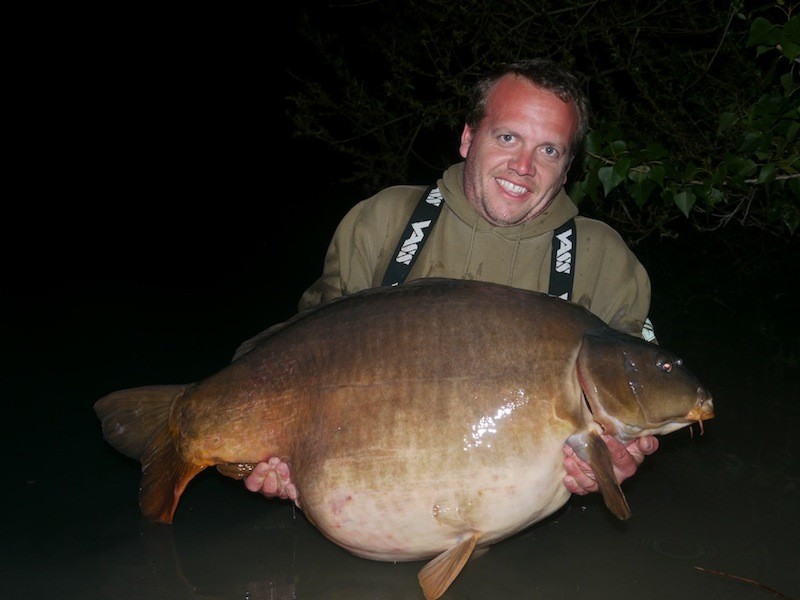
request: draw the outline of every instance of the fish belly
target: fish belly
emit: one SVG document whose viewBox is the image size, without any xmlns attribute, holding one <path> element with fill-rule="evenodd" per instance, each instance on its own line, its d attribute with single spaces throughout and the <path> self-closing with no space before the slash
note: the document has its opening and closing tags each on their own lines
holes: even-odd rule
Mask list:
<svg viewBox="0 0 800 600">
<path fill-rule="evenodd" d="M 294 475 L 305 514 L 328 538 L 356 555 L 376 560 L 399 561 L 428 558 L 452 547 L 466 535 L 479 533 L 481 546 L 496 542 L 553 513 L 570 497 L 562 482 L 564 476 L 562 445 L 579 424 L 554 409 L 574 402 L 551 389 L 543 397 L 527 390 L 525 382 L 515 379 L 513 383 L 462 378 L 425 384 L 419 381 L 385 382 L 373 389 L 346 387 L 329 390 L 315 412 L 309 432 L 295 452 Z"/>
<path fill-rule="evenodd" d="M 561 443 L 555 443 L 547 456 L 540 456 L 529 464 L 513 461 L 500 462 L 467 456 L 458 464 L 447 464 L 407 456 L 383 457 L 374 461 L 353 460 L 359 470 L 368 469 L 388 474 L 384 477 L 373 477 L 369 485 L 355 486 L 342 460 L 332 461 L 322 467 L 312 482 L 300 481 L 303 509 L 309 518 L 324 535 L 357 556 L 382 561 L 404 561 L 426 559 L 453 547 L 466 536 L 479 533 L 481 547 L 505 538 L 553 513 L 567 502 L 569 494 L 563 484 Z M 405 476 L 398 477 L 398 471 L 390 466 L 397 462 L 412 465 Z"/>
</svg>

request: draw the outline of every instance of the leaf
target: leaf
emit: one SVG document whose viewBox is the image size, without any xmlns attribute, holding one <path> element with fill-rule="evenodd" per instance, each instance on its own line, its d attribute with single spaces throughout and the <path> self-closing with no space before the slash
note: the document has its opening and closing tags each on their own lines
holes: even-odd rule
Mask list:
<svg viewBox="0 0 800 600">
<path fill-rule="evenodd" d="M 767 183 L 774 180 L 777 171 L 775 163 L 768 163 L 762 167 L 759 173 L 758 178 L 758 183 L 761 184 Z"/>
<path fill-rule="evenodd" d="M 780 82 L 783 89 L 787 97 L 789 96 L 790 92 L 794 85 L 794 76 L 790 70 L 780 77 Z"/>
<path fill-rule="evenodd" d="M 600 199 L 599 194 L 599 181 L 595 174 L 595 176 L 585 182 L 581 187 L 585 192 L 587 196 L 596 202 Z"/>
<path fill-rule="evenodd" d="M 579 206 L 581 201 L 586 197 L 582 183 L 578 183 L 570 188 L 568 194 L 570 198 L 576 206 Z"/>
<path fill-rule="evenodd" d="M 745 176 L 749 176 L 754 174 L 757 168 L 757 164 L 753 161 L 748 159 L 742 161 L 742 167 L 738 174 Z"/>
<path fill-rule="evenodd" d="M 598 170 L 598 177 L 602 184 L 605 196 L 608 196 L 612 190 L 618 186 L 623 180 L 615 171 L 613 167 L 603 167 Z"/>
<path fill-rule="evenodd" d="M 716 204 L 724 203 L 726 199 L 725 195 L 719 188 L 712 187 L 708 192 L 706 196 L 706 203 L 709 208 L 713 208 Z"/>
<path fill-rule="evenodd" d="M 675 195 L 674 202 L 687 218 L 688 218 L 692 207 L 694 206 L 696 199 L 695 194 L 691 192 L 681 192 Z"/>
<path fill-rule="evenodd" d="M 626 152 L 627 147 L 627 143 L 623 140 L 618 140 L 611 141 L 610 148 L 610 154 L 615 157 L 616 157 Z"/>
<path fill-rule="evenodd" d="M 648 198 L 657 187 L 653 181 L 645 178 L 642 178 L 629 186 L 630 192 L 637 206 L 641 208 L 644 205 Z"/>
<path fill-rule="evenodd" d="M 793 61 L 800 56 L 800 16 L 795 16 L 787 22 L 780 34 L 780 42 L 784 55 L 789 61 Z"/>
<path fill-rule="evenodd" d="M 664 188 L 665 169 L 661 164 L 652 166 L 647 175 L 648 178 L 657 183 L 660 187 Z"/>
<path fill-rule="evenodd" d="M 630 170 L 631 160 L 628 158 L 619 158 L 613 166 L 614 173 L 622 180 L 628 176 L 629 168 Z"/>
<path fill-rule="evenodd" d="M 784 56 L 791 61 L 795 61 L 800 55 L 800 44 L 790 41 L 786 41 L 781 44 Z"/>
<path fill-rule="evenodd" d="M 647 179 L 647 173 L 650 169 L 645 165 L 640 166 L 629 170 L 627 176 L 632 182 L 637 183 Z"/>
<path fill-rule="evenodd" d="M 773 47 L 778 43 L 778 28 L 771 23 L 764 17 L 757 17 L 752 23 L 749 36 L 745 46 L 749 47 L 755 45 L 761 45 Z"/>
<path fill-rule="evenodd" d="M 596 131 L 592 131 L 586 136 L 584 144 L 584 149 L 587 154 L 599 154 L 602 144 L 600 132 Z"/>
<path fill-rule="evenodd" d="M 727 175 L 728 169 L 726 164 L 722 162 L 715 170 L 713 174 L 710 182 L 712 186 L 721 184 L 725 179 Z"/>
<path fill-rule="evenodd" d="M 747 153 L 755 151 L 761 144 L 763 136 L 759 132 L 753 131 L 749 131 L 744 134 L 742 143 L 739 149 L 742 153 Z"/>
</svg>

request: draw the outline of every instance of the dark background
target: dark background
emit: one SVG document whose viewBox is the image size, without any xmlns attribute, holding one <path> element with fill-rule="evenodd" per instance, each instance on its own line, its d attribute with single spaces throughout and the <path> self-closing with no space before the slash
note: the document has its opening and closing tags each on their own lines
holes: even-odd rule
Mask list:
<svg viewBox="0 0 800 600">
<path fill-rule="evenodd" d="M 59 581 L 76 581 L 72 557 L 87 554 L 105 569 L 101 556 L 120 541 L 111 532 L 138 525 L 135 495 L 137 465 L 107 448 L 92 410 L 93 402 L 110 391 L 143 384 L 193 382 L 224 366 L 242 340 L 293 314 L 300 294 L 319 275 L 326 246 L 340 217 L 362 195 L 334 181 L 343 164 L 315 142 L 292 139 L 284 98 L 293 85 L 286 69 L 308 58 L 290 36 L 296 5 L 221 18 L 214 11 L 59 14 L 27 15 L 16 22 L 20 41 L 13 52 L 8 172 L 2 215 L 0 305 L 1 368 L 7 473 L 3 481 L 4 582 L 13 574 L 9 597 L 46 590 L 42 597 L 58 597 Z M 797 406 L 786 399 L 800 396 L 798 295 L 798 244 L 733 227 L 711 234 L 686 233 L 676 240 L 651 239 L 633 248 L 653 278 L 653 317 L 661 344 L 679 351 L 715 396 L 719 418 L 709 424 L 711 466 L 690 473 L 698 499 L 696 518 L 717 510 L 703 505 L 703 487 L 715 488 L 728 501 L 721 513 L 742 524 L 769 518 L 766 512 L 738 514 L 736 494 L 745 480 L 749 498 L 778 498 L 787 507 L 798 494 Z M 796 587 L 783 565 L 792 564 L 791 549 L 782 536 L 793 528 L 790 522 L 767 526 L 760 557 L 781 550 L 779 570 L 741 550 L 737 573 Z M 241 502 L 254 514 L 271 515 L 259 498 L 233 492 L 225 482 L 209 493 L 213 503 L 204 514 L 216 514 L 225 502 Z M 115 597 L 138 576 L 114 572 L 111 596 L 90 593 L 88 597 Z M 353 559 L 345 567 L 375 571 L 378 590 L 385 583 L 383 566 Z M 657 481 L 659 460 L 652 459 L 640 479 Z M 241 513 L 233 511 L 226 516 L 234 529 L 241 526 Z M 186 504 L 203 503 L 203 482 Z M 661 475 L 674 463 L 665 447 Z M 253 572 L 264 565 L 246 563 Z"/>
</svg>

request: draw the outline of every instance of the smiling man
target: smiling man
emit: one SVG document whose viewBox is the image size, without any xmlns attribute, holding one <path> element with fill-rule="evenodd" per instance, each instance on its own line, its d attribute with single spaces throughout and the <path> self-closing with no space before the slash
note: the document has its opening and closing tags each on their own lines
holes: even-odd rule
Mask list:
<svg viewBox="0 0 800 600">
<path fill-rule="evenodd" d="M 617 329 L 652 340 L 650 327 L 645 328 L 650 302 L 650 282 L 647 273 L 616 231 L 603 222 L 582 217 L 563 189 L 571 163 L 588 130 L 589 104 L 575 77 L 548 60 L 534 59 L 508 64 L 482 78 L 475 86 L 459 149 L 464 161 L 449 167 L 433 187 L 393 186 L 355 205 L 341 221 L 328 248 L 321 277 L 301 296 L 300 311 L 363 289 L 429 277 L 442 277 L 488 281 L 555 295 L 580 304 Z M 291 468 L 278 457 L 266 457 L 245 481 L 249 490 L 301 501 L 291 479 Z M 615 473 L 620 482 L 633 474 L 646 455 L 658 449 L 655 437 L 644 437 L 626 447 L 613 439 L 605 439 L 614 458 Z M 565 485 L 572 493 L 585 494 L 598 490 L 592 470 L 565 447 Z M 236 354 L 241 355 L 249 346 L 247 341 Z"/>
<path fill-rule="evenodd" d="M 566 181 L 568 169 L 572 161 L 573 142 L 578 131 L 579 111 L 574 103 L 563 101 L 551 92 L 540 88 L 522 76 L 510 74 L 500 78 L 494 85 L 481 112 L 470 116 L 461 136 L 460 155 L 466 159 L 464 175 L 464 194 L 478 214 L 490 224 L 500 227 L 510 227 L 535 218 L 548 208 Z"/>
</svg>

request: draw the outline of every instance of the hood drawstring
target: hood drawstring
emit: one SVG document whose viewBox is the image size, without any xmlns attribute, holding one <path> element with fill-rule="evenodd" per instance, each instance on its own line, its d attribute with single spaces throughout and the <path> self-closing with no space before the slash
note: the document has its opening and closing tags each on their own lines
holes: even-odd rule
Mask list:
<svg viewBox="0 0 800 600">
<path fill-rule="evenodd" d="M 462 279 L 467 279 L 468 272 L 472 254 L 473 252 L 474 244 L 479 216 L 476 211 L 473 222 L 468 252 L 465 265 L 464 271 L 462 275 Z"/>
<path fill-rule="evenodd" d="M 518 232 L 517 237 L 515 242 L 515 246 L 509 271 L 507 285 L 511 286 L 513 279 L 514 270 L 517 257 L 521 242 L 522 228 L 521 224 L 518 228 Z"/>
</svg>

